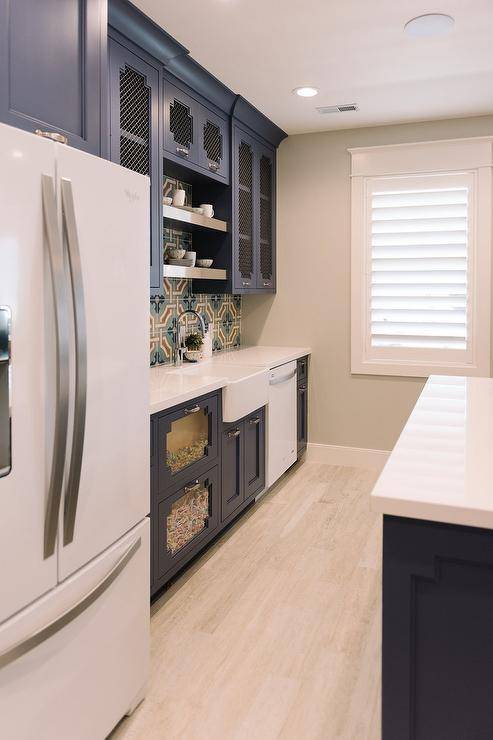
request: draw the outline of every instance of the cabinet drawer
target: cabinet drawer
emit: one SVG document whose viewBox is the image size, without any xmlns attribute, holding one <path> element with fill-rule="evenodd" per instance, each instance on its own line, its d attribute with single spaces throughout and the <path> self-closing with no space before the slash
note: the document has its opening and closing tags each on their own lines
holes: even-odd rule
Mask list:
<svg viewBox="0 0 493 740">
<path fill-rule="evenodd" d="M 189 481 L 170 496 L 159 503 L 157 507 L 157 516 L 154 525 L 154 560 L 157 570 L 153 580 L 161 579 L 170 571 L 175 572 L 200 550 L 203 545 L 213 534 L 219 524 L 219 491 L 218 466 Z"/>
<path fill-rule="evenodd" d="M 158 497 L 168 495 L 179 486 L 196 477 L 215 462 L 218 456 L 218 426 L 219 406 L 218 395 L 213 395 L 191 401 L 158 418 L 158 440 L 155 455 L 158 468 Z"/>
<path fill-rule="evenodd" d="M 308 374 L 308 357 L 306 356 L 297 360 L 297 379 L 298 383 L 307 380 Z"/>
</svg>

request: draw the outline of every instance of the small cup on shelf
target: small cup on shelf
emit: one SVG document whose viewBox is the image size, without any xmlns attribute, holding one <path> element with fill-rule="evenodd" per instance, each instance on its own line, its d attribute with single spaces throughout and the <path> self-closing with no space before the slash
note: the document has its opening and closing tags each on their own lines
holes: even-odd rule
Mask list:
<svg viewBox="0 0 493 740">
<path fill-rule="evenodd" d="M 202 209 L 204 217 L 211 218 L 214 216 L 214 209 L 212 205 L 213 204 L 200 204 L 200 208 Z"/>
<path fill-rule="evenodd" d="M 185 203 L 185 199 L 186 195 L 185 190 L 178 188 L 173 191 L 173 193 L 172 204 L 177 207 L 183 207 Z"/>
<path fill-rule="evenodd" d="M 197 253 L 194 251 L 186 251 L 185 254 L 185 259 L 191 259 L 192 261 L 192 265 L 190 266 L 194 267 L 196 262 L 196 257 Z"/>
</svg>

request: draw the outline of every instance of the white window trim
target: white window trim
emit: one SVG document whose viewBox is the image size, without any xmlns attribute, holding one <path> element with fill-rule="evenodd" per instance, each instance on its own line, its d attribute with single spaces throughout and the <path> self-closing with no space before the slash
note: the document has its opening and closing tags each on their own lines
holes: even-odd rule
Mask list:
<svg viewBox="0 0 493 740">
<path fill-rule="evenodd" d="M 368 374 L 425 377 L 431 374 L 491 376 L 491 284 L 493 136 L 475 138 L 349 149 L 351 156 L 351 372 L 355 374 Z M 369 185 L 374 179 L 403 175 L 434 175 L 439 173 L 456 174 L 469 173 L 473 180 L 473 202 L 471 206 L 470 245 L 471 264 L 469 274 L 471 300 L 469 306 L 471 337 L 470 352 L 465 362 L 464 353 L 460 351 L 460 361 L 451 350 L 404 350 L 380 349 L 377 353 L 370 345 L 369 320 L 369 280 L 367 240 L 367 197 Z"/>
</svg>

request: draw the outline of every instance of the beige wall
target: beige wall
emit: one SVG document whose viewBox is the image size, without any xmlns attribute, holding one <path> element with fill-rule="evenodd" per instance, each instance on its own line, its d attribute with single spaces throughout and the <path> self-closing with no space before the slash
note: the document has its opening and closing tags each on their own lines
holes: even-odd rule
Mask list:
<svg viewBox="0 0 493 740">
<path fill-rule="evenodd" d="M 308 345 L 312 348 L 310 412 L 310 441 L 325 444 L 343 445 L 383 450 L 392 448 L 424 383 L 419 379 L 350 375 L 350 159 L 346 148 L 351 147 L 485 135 L 493 134 L 493 115 L 478 118 L 460 119 L 290 136 L 280 145 L 278 163 L 278 287 L 276 296 L 247 296 L 242 303 L 242 343 Z"/>
</svg>

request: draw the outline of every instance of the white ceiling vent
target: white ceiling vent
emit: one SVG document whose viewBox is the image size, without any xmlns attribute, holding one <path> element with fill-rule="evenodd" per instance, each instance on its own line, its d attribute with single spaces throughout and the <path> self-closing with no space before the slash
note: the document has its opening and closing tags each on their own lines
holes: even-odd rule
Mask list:
<svg viewBox="0 0 493 740">
<path fill-rule="evenodd" d="M 358 106 L 354 103 L 349 104 L 344 104 L 329 106 L 321 106 L 316 108 L 320 114 L 341 113 L 354 111 L 358 111 Z"/>
</svg>

